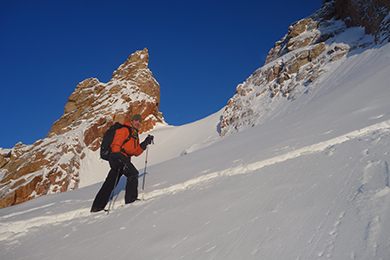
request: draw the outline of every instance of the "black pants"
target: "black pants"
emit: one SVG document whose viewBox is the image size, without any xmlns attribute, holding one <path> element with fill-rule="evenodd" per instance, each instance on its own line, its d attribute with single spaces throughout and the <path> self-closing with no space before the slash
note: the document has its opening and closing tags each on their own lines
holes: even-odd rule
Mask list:
<svg viewBox="0 0 390 260">
<path fill-rule="evenodd" d="M 115 169 L 111 168 L 102 186 L 96 196 L 91 208 L 91 212 L 103 210 L 107 203 L 110 197 L 112 191 L 115 187 L 115 184 L 118 172 L 119 172 L 118 182 L 119 182 L 119 178 L 123 175 L 127 176 L 127 180 L 125 194 L 125 202 L 126 204 L 134 202 L 138 196 L 138 175 L 139 175 L 138 171 L 130 161 L 128 158 L 122 169 Z M 109 165 L 112 165 L 111 161 Z"/>
</svg>

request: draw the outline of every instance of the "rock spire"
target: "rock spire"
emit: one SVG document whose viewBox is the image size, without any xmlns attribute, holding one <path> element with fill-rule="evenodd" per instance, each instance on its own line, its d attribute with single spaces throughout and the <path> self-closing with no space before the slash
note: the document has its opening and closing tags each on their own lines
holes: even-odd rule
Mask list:
<svg viewBox="0 0 390 260">
<path fill-rule="evenodd" d="M 133 53 L 114 73 L 111 80 L 107 83 L 102 83 L 94 78 L 89 78 L 78 84 L 76 88 L 69 98 L 63 114 L 60 119 L 55 122 L 44 140 L 39 140 L 32 145 L 24 145 L 20 143 L 11 149 L 0 149 L 0 208 L 18 204 L 42 195 L 77 189 L 80 181 L 80 164 L 86 156 L 88 150 L 93 152 L 99 149 L 103 133 L 116 121 L 130 120 L 133 114 L 141 114 L 144 120 L 140 133 L 150 130 L 159 122 L 163 123 L 164 119 L 159 111 L 160 97 L 160 87 L 148 67 L 149 58 L 148 49 Z"/>
</svg>

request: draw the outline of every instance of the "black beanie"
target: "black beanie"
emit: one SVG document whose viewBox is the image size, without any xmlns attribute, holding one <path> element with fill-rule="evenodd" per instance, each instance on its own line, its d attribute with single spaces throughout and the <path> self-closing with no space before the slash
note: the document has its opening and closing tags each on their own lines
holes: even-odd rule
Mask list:
<svg viewBox="0 0 390 260">
<path fill-rule="evenodd" d="M 134 116 L 133 114 L 132 121 L 140 121 L 142 124 L 142 116 L 139 114 L 135 114 Z"/>
</svg>

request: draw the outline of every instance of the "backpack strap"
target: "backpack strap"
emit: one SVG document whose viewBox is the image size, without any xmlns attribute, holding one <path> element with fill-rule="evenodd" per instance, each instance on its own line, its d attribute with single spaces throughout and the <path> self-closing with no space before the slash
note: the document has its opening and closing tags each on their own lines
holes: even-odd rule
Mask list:
<svg viewBox="0 0 390 260">
<path fill-rule="evenodd" d="M 128 129 L 129 133 L 129 134 L 126 140 L 122 143 L 121 150 L 122 152 L 126 153 L 122 147 L 122 146 L 130 140 L 133 136 L 132 132 L 133 134 L 131 127 L 127 126 L 128 125 L 123 125 L 123 127 L 125 127 Z"/>
</svg>

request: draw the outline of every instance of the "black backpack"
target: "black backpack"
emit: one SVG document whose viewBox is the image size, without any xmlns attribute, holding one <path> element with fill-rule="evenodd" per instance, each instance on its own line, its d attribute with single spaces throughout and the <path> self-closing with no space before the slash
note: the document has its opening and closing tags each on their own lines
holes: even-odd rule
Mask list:
<svg viewBox="0 0 390 260">
<path fill-rule="evenodd" d="M 117 122 L 113 125 L 104 133 L 103 138 L 100 149 L 100 153 L 101 159 L 109 161 L 108 160 L 110 155 L 112 151 L 111 148 L 111 144 L 114 138 L 116 130 L 117 130 L 123 127 L 127 127 L 129 131 L 129 137 L 124 141 L 122 145 L 129 141 L 132 136 L 132 132 L 130 127 L 125 125 L 121 124 Z"/>
</svg>

